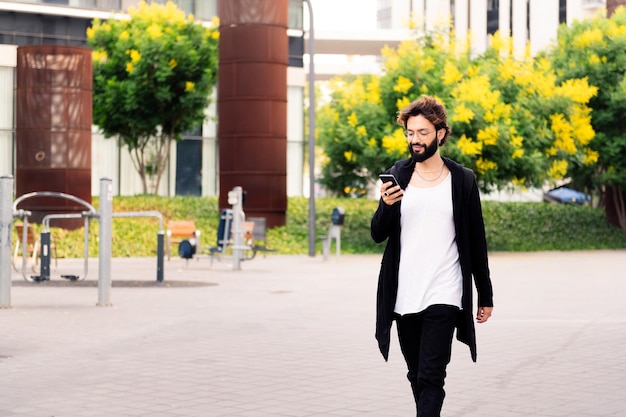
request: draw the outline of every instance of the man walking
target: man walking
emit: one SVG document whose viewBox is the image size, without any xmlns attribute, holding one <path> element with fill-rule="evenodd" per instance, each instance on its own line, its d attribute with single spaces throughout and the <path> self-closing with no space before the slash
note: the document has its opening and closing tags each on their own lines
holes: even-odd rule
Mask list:
<svg viewBox="0 0 626 417">
<path fill-rule="evenodd" d="M 472 360 L 476 362 L 476 347 L 473 311 L 472 278 L 478 291 L 477 323 L 485 323 L 491 315 L 493 308 L 492 287 L 488 265 L 487 246 L 478 187 L 473 172 L 450 159 L 441 156 L 439 148 L 444 145 L 451 132 L 444 106 L 432 97 L 424 96 L 399 112 L 397 121 L 405 130 L 411 157 L 396 162 L 387 172 L 395 177 L 397 185 L 390 181 L 382 183 L 380 203 L 371 221 L 371 236 L 378 243 L 387 240 L 379 276 L 377 299 L 376 337 L 383 357 L 388 360 L 391 324 L 396 321 L 400 347 L 408 368 L 408 375 L 416 404 L 418 417 L 439 417 L 445 395 L 444 386 L 447 366 L 450 360 L 454 330 L 457 329 L 457 338 L 469 346 Z"/>
</svg>

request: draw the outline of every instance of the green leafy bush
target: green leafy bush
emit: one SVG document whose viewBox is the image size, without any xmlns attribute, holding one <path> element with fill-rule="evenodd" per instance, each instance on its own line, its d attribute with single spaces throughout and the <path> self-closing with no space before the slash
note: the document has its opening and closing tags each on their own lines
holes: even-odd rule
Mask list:
<svg viewBox="0 0 626 417">
<path fill-rule="evenodd" d="M 543 203 L 502 203 L 490 201 L 483 201 L 483 207 L 487 237 L 490 250 L 499 251 L 528 251 L 561 250 L 614 249 L 626 247 L 626 240 L 620 229 L 609 224 L 606 220 L 603 210 L 595 208 Z"/>
<path fill-rule="evenodd" d="M 602 209 L 543 203 L 522 203 L 483 201 L 483 211 L 488 242 L 490 251 L 520 251 L 621 249 L 626 248 L 626 239 L 618 228 L 607 223 Z M 144 211 L 157 211 L 162 213 L 164 224 L 169 220 L 194 220 L 201 232 L 201 245 L 206 246 L 215 246 L 219 215 L 216 197 L 162 197 L 146 196 L 114 197 L 113 212 Z M 330 227 L 332 208 L 342 207 L 346 214 L 341 236 L 341 253 L 382 253 L 384 245 L 371 241 L 369 228 L 371 218 L 377 206 L 377 201 L 362 199 L 324 198 L 316 200 L 316 253 L 321 253 L 322 243 L 320 237 L 326 235 Z M 114 257 L 155 256 L 159 223 L 156 218 L 114 218 L 113 222 L 112 251 Z M 267 230 L 268 246 L 281 254 L 308 254 L 308 198 L 293 197 L 288 199 L 287 225 Z M 83 257 L 83 228 L 71 231 L 52 228 L 52 237 L 59 257 Z M 98 248 L 98 221 L 92 219 L 89 232 L 89 255 L 97 258 Z M 93 205 L 98 208 L 98 199 L 94 197 Z"/>
</svg>

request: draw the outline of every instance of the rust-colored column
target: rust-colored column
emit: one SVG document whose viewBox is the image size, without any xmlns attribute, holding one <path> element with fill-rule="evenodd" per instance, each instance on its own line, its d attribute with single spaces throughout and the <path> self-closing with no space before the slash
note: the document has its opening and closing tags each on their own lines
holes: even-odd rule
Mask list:
<svg viewBox="0 0 626 417">
<path fill-rule="evenodd" d="M 247 216 L 266 217 L 268 228 L 285 224 L 287 201 L 286 189 L 287 161 L 287 126 L 288 0 L 219 0 L 220 34 L 218 97 L 218 128 L 220 179 L 220 191 L 219 204 L 221 208 L 229 207 L 226 194 L 236 186 L 241 186 L 247 194 L 244 210 Z"/>
<path fill-rule="evenodd" d="M 91 203 L 91 137 L 92 115 L 92 71 L 91 50 L 87 48 L 52 45 L 31 45 L 18 47 L 17 51 L 16 116 L 16 196 L 38 191 L 53 191 L 72 195 Z M 70 200 L 49 197 L 25 200 L 19 207 L 33 212 L 32 221 L 40 221 L 45 214 L 78 212 L 85 211 L 84 207 Z M 61 225 L 70 228 L 83 226 L 83 220 L 75 221 L 55 221 L 54 225 Z"/>
</svg>

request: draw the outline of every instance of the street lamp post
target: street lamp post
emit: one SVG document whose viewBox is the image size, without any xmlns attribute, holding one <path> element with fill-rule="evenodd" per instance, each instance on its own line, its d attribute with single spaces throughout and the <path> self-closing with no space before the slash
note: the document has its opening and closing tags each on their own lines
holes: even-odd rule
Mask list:
<svg viewBox="0 0 626 417">
<path fill-rule="evenodd" d="M 314 82 L 315 78 L 314 65 L 314 27 L 313 12 L 311 0 L 302 0 L 308 5 L 309 23 L 309 40 L 308 44 L 309 62 L 309 69 L 308 73 L 309 83 L 309 236 L 309 256 L 314 257 L 316 252 L 315 247 L 315 97 Z"/>
</svg>

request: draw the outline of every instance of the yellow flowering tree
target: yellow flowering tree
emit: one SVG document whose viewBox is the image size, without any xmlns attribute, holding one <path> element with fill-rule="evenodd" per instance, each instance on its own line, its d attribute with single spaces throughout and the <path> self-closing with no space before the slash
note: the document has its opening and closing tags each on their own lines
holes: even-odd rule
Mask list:
<svg viewBox="0 0 626 417">
<path fill-rule="evenodd" d="M 589 145 L 589 151 L 574 165 L 572 175 L 577 183 L 589 189 L 606 190 L 605 198 L 608 217 L 626 233 L 626 126 L 624 120 L 626 113 L 626 27 L 626 8 L 620 6 L 609 19 L 602 16 L 576 22 L 568 27 L 562 25 L 558 34 L 557 45 L 547 53 L 557 71 L 558 79 L 566 83 L 572 83 L 572 79 L 587 77 L 590 83 L 598 87 L 598 94 L 591 99 L 589 105 L 593 110 L 592 126 L 597 133 Z M 568 132 L 561 128 L 561 134 L 566 137 Z M 587 164 L 590 160 L 595 163 Z"/>
<path fill-rule="evenodd" d="M 144 193 L 154 192 L 158 189 L 161 176 L 167 166 L 171 141 L 180 139 L 183 132 L 190 130 L 202 123 L 212 90 L 216 82 L 219 34 L 217 20 L 209 28 L 187 15 L 171 1 L 164 5 L 153 3 L 149 5 L 142 1 L 138 6 L 129 8 L 130 19 L 101 21 L 96 18 L 87 32 L 88 43 L 93 50 L 93 120 L 106 137 L 116 137 L 127 146 L 136 169 L 141 176 Z"/>
<path fill-rule="evenodd" d="M 511 40 L 496 34 L 490 38 L 490 47 L 483 55 L 472 57 L 468 44 L 455 44 L 453 35 L 435 31 L 434 33 L 418 36 L 417 40 L 404 42 L 396 49 L 384 49 L 385 73 L 381 80 L 382 101 L 388 114 L 393 114 L 424 93 L 437 98 L 446 106 L 453 135 L 441 152 L 475 170 L 483 191 L 515 185 L 537 186 L 566 177 L 572 164 L 595 165 L 598 153 L 589 145 L 594 136 L 588 102 L 598 91 L 585 78 L 575 78 L 560 82 L 548 59 L 514 58 Z M 402 128 L 396 127 L 391 136 L 397 136 Z"/>
<path fill-rule="evenodd" d="M 379 77 L 371 75 L 363 76 L 346 76 L 336 78 L 330 81 L 331 94 L 329 102 L 320 108 L 317 114 L 317 139 L 325 154 L 325 163 L 322 168 L 322 175 L 320 182 L 329 190 L 340 196 L 361 196 L 366 193 L 367 185 L 371 182 L 395 160 L 405 154 L 407 149 L 405 140 L 400 132 L 400 138 L 390 139 L 388 135 L 391 131 L 391 119 L 380 103 Z"/>
</svg>

